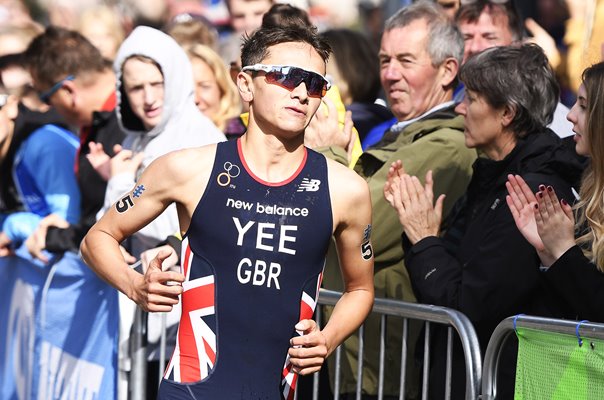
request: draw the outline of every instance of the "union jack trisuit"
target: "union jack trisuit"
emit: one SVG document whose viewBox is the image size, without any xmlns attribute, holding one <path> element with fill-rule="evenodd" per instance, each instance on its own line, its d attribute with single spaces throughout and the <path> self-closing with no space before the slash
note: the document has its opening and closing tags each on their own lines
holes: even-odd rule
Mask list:
<svg viewBox="0 0 604 400">
<path fill-rule="evenodd" d="M 298 375 L 293 372 L 288 353 L 290 338 L 302 334 L 293 328 L 300 320 L 313 318 L 327 250 L 332 234 L 333 224 L 325 157 L 305 148 L 305 156 L 300 166 L 288 180 L 276 183 L 262 181 L 250 171 L 242 155 L 239 141 L 229 141 L 218 144 L 213 169 L 207 187 L 198 204 L 183 242 L 182 259 L 182 272 L 185 276 L 182 297 L 182 313 L 174 352 L 166 369 L 159 391 L 159 399 L 261 399 L 290 400 L 294 398 Z"/>
</svg>

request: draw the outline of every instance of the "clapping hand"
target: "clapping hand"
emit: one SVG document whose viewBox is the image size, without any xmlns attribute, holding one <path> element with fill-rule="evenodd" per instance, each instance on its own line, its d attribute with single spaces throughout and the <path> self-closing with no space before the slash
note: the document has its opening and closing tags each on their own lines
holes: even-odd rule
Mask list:
<svg viewBox="0 0 604 400">
<path fill-rule="evenodd" d="M 552 186 L 545 187 L 541 185 L 540 190 L 537 194 L 538 205 L 535 209 L 535 218 L 538 232 L 543 242 L 546 252 L 552 256 L 552 263 L 560 257 L 569 249 L 575 245 L 574 234 L 574 228 L 575 222 L 571 206 L 564 199 L 559 200 Z"/>
<path fill-rule="evenodd" d="M 442 212 L 445 195 L 440 195 L 434 204 L 432 170 L 428 171 L 425 178 L 425 185 L 423 186 L 417 177 L 406 174 L 400 160 L 392 163 L 388 173 L 388 179 L 384 187 L 384 195 L 389 204 L 394 207 L 407 236 L 413 245 L 425 237 L 438 235 L 442 218 Z"/>
<path fill-rule="evenodd" d="M 516 224 L 520 232 L 537 251 L 543 265 L 549 266 L 575 244 L 574 239 L 574 219 L 571 206 L 564 200 L 559 201 L 553 188 L 541 185 L 536 195 L 532 193 L 531 189 L 519 175 L 508 175 L 508 181 L 506 185 L 509 195 L 505 197 Z"/>
</svg>

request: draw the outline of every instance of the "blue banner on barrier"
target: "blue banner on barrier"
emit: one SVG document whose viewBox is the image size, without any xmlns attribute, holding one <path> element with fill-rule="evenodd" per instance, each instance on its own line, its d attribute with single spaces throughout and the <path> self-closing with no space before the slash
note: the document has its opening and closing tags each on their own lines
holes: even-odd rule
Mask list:
<svg viewBox="0 0 604 400">
<path fill-rule="evenodd" d="M 17 257 L 0 257 L 0 398 L 4 400 L 54 399 L 58 398 L 74 400 L 115 399 L 117 395 L 117 345 L 119 317 L 117 291 L 102 281 L 86 266 L 76 254 L 66 253 L 60 260 L 50 266 L 41 267 L 23 258 Z"/>
</svg>

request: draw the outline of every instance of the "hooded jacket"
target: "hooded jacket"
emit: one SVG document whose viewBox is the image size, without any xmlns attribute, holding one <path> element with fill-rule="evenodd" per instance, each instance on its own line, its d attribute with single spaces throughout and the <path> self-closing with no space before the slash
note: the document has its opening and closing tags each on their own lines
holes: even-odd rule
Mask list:
<svg viewBox="0 0 604 400">
<path fill-rule="evenodd" d="M 115 59 L 114 68 L 117 79 L 117 101 L 116 112 L 120 126 L 127 135 L 122 145 L 124 149 L 129 149 L 135 153 L 144 152 L 145 156 L 140 167 L 135 176 L 125 173 L 114 176 L 108 182 L 103 212 L 122 196 L 132 188 L 140 173 L 155 159 L 171 151 L 207 145 L 226 140 L 224 134 L 206 117 L 197 108 L 194 101 L 194 82 L 191 64 L 183 49 L 170 37 L 158 30 L 149 27 L 141 26 L 135 29 L 122 44 Z M 145 129 L 140 119 L 132 111 L 123 87 L 122 67 L 125 61 L 136 55 L 144 56 L 153 60 L 160 66 L 164 81 L 164 95 L 161 122 L 150 130 Z M 131 249 L 133 255 L 138 256 L 140 252 L 152 247 L 171 234 L 179 230 L 178 220 L 175 205 L 170 205 L 168 209 L 134 236 Z"/>
</svg>

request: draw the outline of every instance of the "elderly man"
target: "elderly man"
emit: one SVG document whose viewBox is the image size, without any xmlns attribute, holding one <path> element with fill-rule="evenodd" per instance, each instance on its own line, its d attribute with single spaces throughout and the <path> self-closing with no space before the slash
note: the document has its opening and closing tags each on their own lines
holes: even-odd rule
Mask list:
<svg viewBox="0 0 604 400">
<path fill-rule="evenodd" d="M 381 79 L 391 110 L 398 120 L 384 135 L 380 141 L 366 151 L 355 166 L 355 170 L 367 180 L 371 191 L 375 265 L 374 283 L 376 296 L 416 302 L 403 260 L 403 251 L 400 244 L 402 229 L 395 214 L 383 197 L 383 189 L 391 162 L 400 159 L 409 173 L 421 177 L 429 170 L 433 170 L 436 196 L 446 193 L 445 214 L 449 211 L 454 201 L 464 193 L 471 174 L 471 166 L 477 154 L 464 146 L 463 119 L 454 113 L 453 90 L 457 82 L 456 77 L 463 53 L 463 42 L 459 32 L 440 7 L 436 3 L 420 1 L 400 10 L 386 22 L 379 52 Z M 366 324 L 363 392 L 371 395 L 377 394 L 379 343 L 379 318 L 370 318 Z M 388 328 L 384 394 L 398 396 L 400 371 L 400 339 L 402 332 L 400 321 L 391 321 Z M 343 392 L 355 392 L 354 371 L 356 371 L 357 348 L 354 337 L 347 345 L 343 369 Z M 327 265 L 324 282 L 327 288 L 338 290 L 337 260 Z M 337 156 L 343 155 L 340 149 L 331 146 L 330 151 Z M 408 396 L 414 397 L 414 387 Z"/>
</svg>

